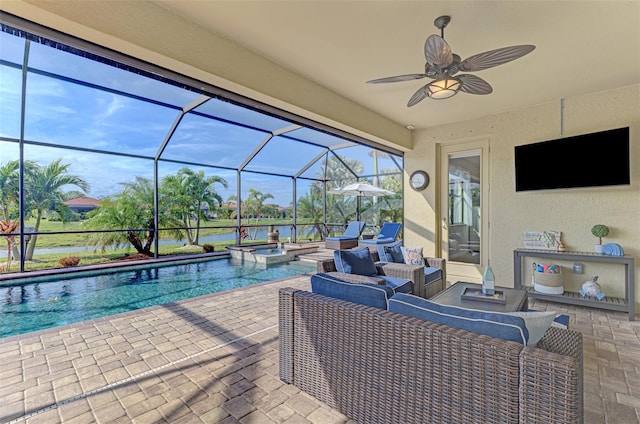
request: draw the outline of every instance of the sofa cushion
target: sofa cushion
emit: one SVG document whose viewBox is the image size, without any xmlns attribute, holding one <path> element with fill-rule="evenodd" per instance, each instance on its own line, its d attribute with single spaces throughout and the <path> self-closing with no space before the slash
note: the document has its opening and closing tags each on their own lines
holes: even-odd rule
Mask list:
<svg viewBox="0 0 640 424">
<path fill-rule="evenodd" d="M 375 276 L 377 272 L 374 261 L 368 248 L 366 247 L 362 247 L 349 250 L 338 250 L 334 251 L 334 259 L 337 271 L 339 272 L 363 275 L 371 276 Z"/>
<path fill-rule="evenodd" d="M 402 251 L 402 241 L 398 241 L 392 243 L 380 245 L 377 246 L 377 250 L 379 255 L 380 261 L 385 262 L 404 263 L 404 257 Z"/>
<path fill-rule="evenodd" d="M 399 293 L 390 298 L 389 305 L 390 311 L 418 318 L 493 337 L 517 342 L 526 345 L 536 345 L 540 336 L 542 316 L 522 316 L 522 313 L 503 313 L 483 311 L 439 304 L 416 296 Z M 531 335 L 526 323 L 531 324 Z M 552 316 L 548 325 L 554 320 Z"/>
<path fill-rule="evenodd" d="M 326 296 L 381 309 L 385 310 L 388 309 L 388 301 L 394 293 L 393 289 L 386 286 L 368 283 L 350 283 L 330 275 L 322 273 L 318 273 L 311 276 L 311 282 L 312 292 Z"/>
<path fill-rule="evenodd" d="M 403 254 L 404 262 L 410 265 L 424 265 L 423 250 L 422 248 L 409 248 L 402 246 L 401 249 Z"/>
</svg>

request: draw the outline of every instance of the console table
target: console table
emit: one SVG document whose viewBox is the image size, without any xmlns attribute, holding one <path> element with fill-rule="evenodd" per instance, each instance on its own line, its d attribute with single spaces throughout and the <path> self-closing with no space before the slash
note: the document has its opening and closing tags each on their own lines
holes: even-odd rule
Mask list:
<svg viewBox="0 0 640 424">
<path fill-rule="evenodd" d="M 530 299 L 538 299 L 561 303 L 588 306 L 602 309 L 627 312 L 631 321 L 635 320 L 634 267 L 634 258 L 630 256 L 614 256 L 584 252 L 561 252 L 531 249 L 515 249 L 514 254 L 514 288 L 523 288 L 522 281 L 522 258 L 527 257 L 546 258 L 560 260 L 612 263 L 624 265 L 625 269 L 625 298 L 607 297 L 600 301 L 589 296 L 581 297 L 579 293 L 566 291 L 561 295 L 547 294 L 535 292 L 532 287 L 526 287 Z"/>
</svg>

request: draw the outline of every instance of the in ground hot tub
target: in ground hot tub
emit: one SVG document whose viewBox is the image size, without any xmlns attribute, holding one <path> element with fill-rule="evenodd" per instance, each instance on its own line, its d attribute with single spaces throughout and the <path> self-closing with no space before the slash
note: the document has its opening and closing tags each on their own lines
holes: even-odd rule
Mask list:
<svg viewBox="0 0 640 424">
<path fill-rule="evenodd" d="M 287 262 L 295 259 L 297 255 L 314 252 L 318 250 L 318 245 L 295 245 L 284 243 L 280 244 L 274 243 L 266 244 L 246 246 L 231 246 L 227 247 L 230 253 L 232 260 L 243 261 L 249 261 L 267 265 L 276 263 Z"/>
</svg>

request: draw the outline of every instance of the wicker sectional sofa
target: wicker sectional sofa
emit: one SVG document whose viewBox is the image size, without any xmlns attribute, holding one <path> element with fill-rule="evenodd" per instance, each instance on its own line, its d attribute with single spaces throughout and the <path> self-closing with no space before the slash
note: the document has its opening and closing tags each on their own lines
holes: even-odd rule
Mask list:
<svg viewBox="0 0 640 424">
<path fill-rule="evenodd" d="M 535 348 L 516 343 L 330 297 L 284 287 L 279 294 L 280 378 L 333 407 L 359 423 L 573 423 L 583 422 L 582 335 L 573 330 L 550 327 Z"/>
</svg>

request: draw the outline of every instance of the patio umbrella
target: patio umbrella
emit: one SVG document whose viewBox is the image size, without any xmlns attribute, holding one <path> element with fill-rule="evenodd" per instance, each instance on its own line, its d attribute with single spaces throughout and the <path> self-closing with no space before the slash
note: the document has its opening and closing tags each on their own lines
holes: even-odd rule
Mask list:
<svg viewBox="0 0 640 424">
<path fill-rule="evenodd" d="M 358 196 L 357 209 L 357 215 L 356 220 L 360 221 L 360 197 L 366 196 L 369 197 L 375 197 L 386 196 L 395 194 L 394 192 L 374 186 L 365 182 L 357 182 L 355 183 L 349 184 L 341 188 L 328 191 L 332 194 L 351 195 Z"/>
<path fill-rule="evenodd" d="M 365 182 L 356 182 L 334 190 L 329 191 L 329 193 L 334 194 L 352 195 L 374 197 L 391 195 L 396 194 L 388 190 L 377 187 Z"/>
</svg>

